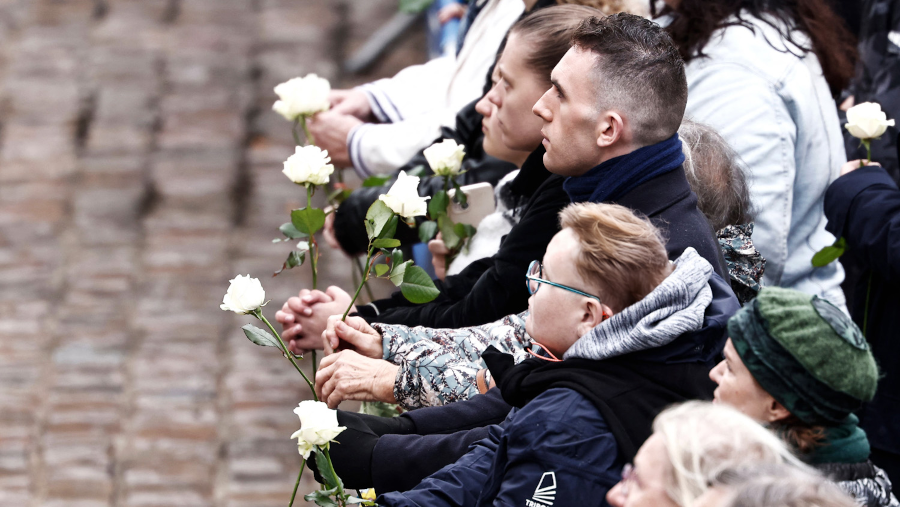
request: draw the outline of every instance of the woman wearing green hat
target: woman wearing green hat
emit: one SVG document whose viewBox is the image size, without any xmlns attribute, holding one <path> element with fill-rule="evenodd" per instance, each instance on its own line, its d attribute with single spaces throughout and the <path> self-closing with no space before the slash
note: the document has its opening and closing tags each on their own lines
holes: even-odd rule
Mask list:
<svg viewBox="0 0 900 507">
<path fill-rule="evenodd" d="M 891 492 L 891 484 L 886 474 L 869 461 L 870 447 L 866 436 L 852 412 L 874 397 L 879 372 L 865 338 L 848 316 L 826 300 L 793 290 L 772 287 L 763 289 L 758 296 L 730 319 L 728 325 L 729 338 L 724 349 L 725 359 L 711 371 L 710 378 L 719 385 L 714 394 L 715 402 L 732 405 L 747 415 L 765 424 L 792 444 L 800 457 L 822 472 L 863 505 L 875 507 L 900 505 Z"/>
</svg>

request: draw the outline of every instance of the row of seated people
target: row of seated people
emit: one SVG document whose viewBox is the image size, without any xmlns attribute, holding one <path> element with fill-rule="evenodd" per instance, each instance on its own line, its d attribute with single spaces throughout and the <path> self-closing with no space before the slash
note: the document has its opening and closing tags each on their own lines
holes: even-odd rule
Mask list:
<svg viewBox="0 0 900 507">
<path fill-rule="evenodd" d="M 482 116 L 482 136 L 473 136 L 485 153 L 518 168 L 499 197 L 506 207 L 494 218 L 501 226 L 481 257 L 437 283 L 442 295 L 433 303 L 412 307 L 396 297 L 357 308 L 345 324 L 338 318 L 351 299 L 341 288 L 304 292 L 287 302 L 277 316 L 295 352 L 324 347 L 328 352 L 316 379 L 320 397 L 333 406 L 346 399 L 390 401 L 412 410 L 392 420 L 339 412 L 339 421 L 348 428 L 331 451 L 338 471 L 349 487 L 375 487 L 384 505 L 498 505 L 536 502 L 546 473 L 553 472 L 557 504 L 592 503 L 659 505 L 660 499 L 631 504 L 635 480 L 626 464 L 634 459 L 640 469 L 639 448 L 652 446 L 652 419 L 670 404 L 709 397 L 732 406 L 785 439 L 795 453 L 864 505 L 897 505 L 886 474 L 870 462 L 870 442 L 853 412 L 876 396 L 879 373 L 868 342 L 846 314 L 837 264 L 814 271 L 776 253 L 765 261 L 752 245 L 751 234 L 765 254 L 781 230 L 780 244 L 805 243 L 797 255 L 810 255 L 826 224 L 803 209 L 820 207 L 823 187 L 796 174 L 792 183 L 810 190 L 790 206 L 799 218 L 789 218 L 763 199 L 751 201 L 737 157 L 715 131 L 684 119 L 689 89 L 684 60 L 672 37 L 658 25 L 628 13 L 604 16 L 590 7 L 572 5 L 539 9 L 514 24 L 504 42 L 485 96 L 469 108 Z M 340 207 L 325 232 L 349 254 L 361 235 L 350 218 L 374 198 L 365 190 Z M 823 174 L 837 171 L 834 156 L 815 152 L 832 144 L 826 133 L 803 140 L 803 166 L 821 162 Z M 691 505 L 704 489 L 688 500 L 668 492 L 669 505 Z M 753 217 L 763 216 L 764 235 L 753 234 Z M 772 227 L 773 214 L 792 223 Z M 716 107 L 707 97 L 695 110 Z M 824 76 L 814 90 L 827 90 Z"/>
</svg>

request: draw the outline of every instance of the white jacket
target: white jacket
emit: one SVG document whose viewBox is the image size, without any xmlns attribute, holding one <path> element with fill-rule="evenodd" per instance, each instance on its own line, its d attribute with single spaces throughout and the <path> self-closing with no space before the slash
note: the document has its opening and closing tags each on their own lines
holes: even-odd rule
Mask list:
<svg viewBox="0 0 900 507">
<path fill-rule="evenodd" d="M 357 172 L 364 178 L 372 174 L 383 174 L 391 172 L 404 164 L 420 150 L 427 147 L 438 137 L 442 126 L 454 126 L 456 114 L 467 104 L 480 97 L 488 76 L 487 72 L 495 60 L 497 51 L 508 30 L 524 11 L 523 0 L 487 0 L 487 4 L 475 19 L 467 34 L 459 55 L 441 57 L 420 65 L 408 67 L 392 78 L 383 79 L 358 87 L 366 93 L 375 116 L 384 123 L 359 125 L 348 134 L 347 144 L 350 158 Z"/>
<path fill-rule="evenodd" d="M 747 169 L 751 198 L 756 214 L 753 242 L 767 260 L 763 284 L 792 288 L 826 298 L 842 308 L 846 302 L 840 286 L 845 274 L 838 262 L 816 270 L 810 263 L 816 251 L 834 242 L 834 237 L 825 230 L 824 195 L 828 186 L 837 176 L 846 159 L 836 107 L 816 56 L 811 52 L 799 58 L 800 51 L 791 46 L 793 53 L 777 50 L 770 45 L 770 41 L 781 49 L 787 44 L 773 27 L 744 13 L 754 26 L 756 33 L 743 26 L 729 26 L 713 35 L 703 51 L 709 57 L 693 59 L 686 68 L 689 91 L 686 116 L 715 127 L 740 156 Z"/>
</svg>

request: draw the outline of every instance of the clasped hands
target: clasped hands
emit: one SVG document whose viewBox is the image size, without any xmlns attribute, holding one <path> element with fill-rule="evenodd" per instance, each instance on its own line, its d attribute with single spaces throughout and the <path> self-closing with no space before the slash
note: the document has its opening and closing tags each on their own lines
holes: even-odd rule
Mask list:
<svg viewBox="0 0 900 507">
<path fill-rule="evenodd" d="M 303 354 L 313 349 L 324 349 L 326 356 L 320 363 L 316 376 L 316 391 L 320 400 L 327 403 L 330 408 L 336 408 L 341 401 L 348 400 L 396 402 L 393 392 L 394 384 L 399 367 L 383 359 L 382 336 L 362 318 L 350 316 L 344 323 L 341 318 L 351 299 L 350 294 L 335 286 L 331 286 L 325 292 L 302 290 L 297 297 L 290 298 L 276 314 L 276 319 L 282 326 L 284 340 L 289 343 L 289 349 L 296 354 Z"/>
</svg>

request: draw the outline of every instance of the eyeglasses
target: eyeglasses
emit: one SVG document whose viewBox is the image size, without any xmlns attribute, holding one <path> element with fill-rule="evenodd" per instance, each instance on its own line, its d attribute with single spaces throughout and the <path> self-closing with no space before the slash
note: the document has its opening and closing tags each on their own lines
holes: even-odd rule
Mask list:
<svg viewBox="0 0 900 507">
<path fill-rule="evenodd" d="M 600 302 L 601 302 L 600 298 L 597 296 L 589 294 L 571 287 L 546 280 L 542 278 L 542 266 L 540 261 L 535 260 L 531 262 L 526 273 L 526 285 L 530 294 L 534 295 L 538 290 L 541 283 L 547 284 L 570 291 L 583 296 L 593 298 Z"/>
</svg>

